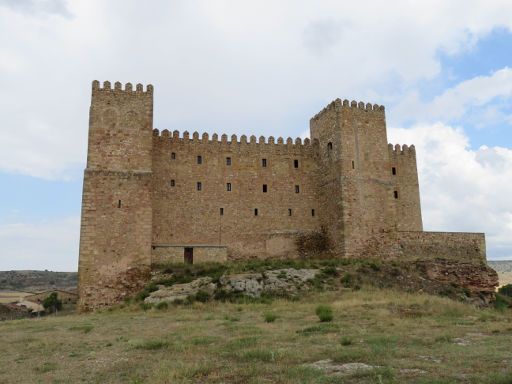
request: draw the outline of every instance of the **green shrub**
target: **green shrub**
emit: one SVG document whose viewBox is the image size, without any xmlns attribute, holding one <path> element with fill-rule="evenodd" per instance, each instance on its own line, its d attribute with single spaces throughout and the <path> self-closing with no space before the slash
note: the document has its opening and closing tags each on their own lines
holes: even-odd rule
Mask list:
<svg viewBox="0 0 512 384">
<path fill-rule="evenodd" d="M 498 292 L 502 295 L 510 297 L 512 297 L 512 284 L 506 284 L 498 289 Z"/>
<path fill-rule="evenodd" d="M 353 344 L 353 342 L 351 338 L 349 337 L 343 337 L 340 342 L 342 346 L 348 346 Z"/>
<path fill-rule="evenodd" d="M 333 317 L 333 312 L 332 308 L 328 305 L 319 305 L 316 309 L 316 314 L 319 318 L 321 322 L 328 322 L 332 321 Z"/>
<path fill-rule="evenodd" d="M 198 291 L 195 296 L 195 300 L 201 302 L 206 302 L 210 300 L 211 299 L 211 295 L 208 292 L 204 291 Z"/>
<path fill-rule="evenodd" d="M 335 277 L 339 275 L 339 274 L 336 267 L 332 265 L 329 265 L 321 269 L 323 275 Z"/>
<path fill-rule="evenodd" d="M 159 310 L 163 310 L 168 309 L 168 303 L 164 301 L 157 303 L 155 307 L 155 308 Z"/>
<path fill-rule="evenodd" d="M 499 293 L 496 294 L 496 299 L 494 303 L 494 307 L 496 310 L 503 311 L 509 307 L 511 306 L 511 301 L 508 296 L 505 296 Z"/>
<path fill-rule="evenodd" d="M 43 306 L 45 309 L 51 313 L 55 312 L 62 309 L 62 302 L 58 297 L 57 292 L 53 292 L 45 298 L 43 302 Z"/>
<path fill-rule="evenodd" d="M 270 323 L 274 322 L 277 318 L 277 315 L 276 315 L 272 313 L 266 313 L 265 312 L 264 317 L 265 322 Z"/>
<path fill-rule="evenodd" d="M 166 348 L 170 345 L 167 341 L 157 340 L 148 340 L 146 341 L 134 343 L 132 344 L 135 349 L 150 350 L 156 350 Z"/>
<path fill-rule="evenodd" d="M 345 273 L 341 278 L 340 281 L 344 287 L 348 288 L 352 286 L 354 283 L 354 279 L 353 275 L 349 273 Z"/>
</svg>

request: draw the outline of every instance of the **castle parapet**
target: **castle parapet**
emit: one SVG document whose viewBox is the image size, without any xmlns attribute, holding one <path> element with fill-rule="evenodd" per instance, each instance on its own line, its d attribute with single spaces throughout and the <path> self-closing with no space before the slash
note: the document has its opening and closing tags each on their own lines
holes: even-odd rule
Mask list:
<svg viewBox="0 0 512 384">
<path fill-rule="evenodd" d="M 92 82 L 92 90 L 93 94 L 97 92 L 122 93 L 147 94 L 153 94 L 153 87 L 151 84 L 147 84 L 145 92 L 143 85 L 139 83 L 135 85 L 135 92 L 131 83 L 126 83 L 123 90 L 123 85 L 118 81 L 114 83 L 113 89 L 110 81 L 104 81 L 102 87 L 97 79 Z"/>
<path fill-rule="evenodd" d="M 338 98 L 330 103 L 312 118 L 310 120 L 315 120 L 321 117 L 325 113 L 332 110 L 339 111 L 343 109 L 348 109 L 360 111 L 365 112 L 380 113 L 384 113 L 385 107 L 382 105 L 360 102 L 354 100 L 350 101 L 346 99 L 342 100 Z"/>
</svg>

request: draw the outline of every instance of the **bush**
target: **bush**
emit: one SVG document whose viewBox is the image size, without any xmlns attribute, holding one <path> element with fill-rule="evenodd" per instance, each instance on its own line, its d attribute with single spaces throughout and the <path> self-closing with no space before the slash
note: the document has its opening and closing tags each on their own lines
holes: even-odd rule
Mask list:
<svg viewBox="0 0 512 384">
<path fill-rule="evenodd" d="M 265 312 L 264 317 L 265 322 L 270 323 L 274 322 L 277 318 L 277 315 L 276 315 L 272 313 L 266 313 Z"/>
<path fill-rule="evenodd" d="M 353 344 L 353 342 L 351 338 L 349 337 L 343 337 L 340 342 L 342 346 L 348 346 Z"/>
<path fill-rule="evenodd" d="M 502 293 L 497 293 L 496 295 L 496 299 L 494 303 L 494 307 L 496 310 L 503 311 L 511 306 L 511 302 L 512 300 L 507 296 L 500 294 Z"/>
<path fill-rule="evenodd" d="M 58 296 L 56 292 L 53 292 L 45 298 L 43 302 L 43 306 L 45 309 L 51 313 L 56 312 L 62 309 L 62 301 L 58 299 Z"/>
<path fill-rule="evenodd" d="M 154 306 L 151 303 L 141 302 L 139 305 L 141 309 L 145 311 L 149 310 Z"/>
<path fill-rule="evenodd" d="M 331 307 L 327 305 L 319 305 L 316 309 L 316 314 L 319 318 L 321 322 L 328 322 L 332 321 L 333 317 L 333 311 Z"/>
<path fill-rule="evenodd" d="M 506 284 L 498 289 L 498 292 L 502 295 L 510 297 L 512 297 L 512 284 Z"/>
<path fill-rule="evenodd" d="M 168 303 L 164 301 L 157 303 L 155 307 L 155 308 L 159 310 L 164 310 L 168 308 Z"/>
<path fill-rule="evenodd" d="M 203 303 L 209 301 L 211 297 L 209 293 L 205 291 L 198 291 L 195 296 L 195 300 Z"/>
</svg>

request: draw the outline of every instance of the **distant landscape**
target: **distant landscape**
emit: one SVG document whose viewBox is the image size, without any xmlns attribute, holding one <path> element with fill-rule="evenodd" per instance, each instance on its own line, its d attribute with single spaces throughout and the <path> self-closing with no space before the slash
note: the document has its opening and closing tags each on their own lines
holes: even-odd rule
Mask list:
<svg viewBox="0 0 512 384">
<path fill-rule="evenodd" d="M 16 291 L 37 292 L 58 289 L 65 290 L 76 289 L 77 285 L 77 272 L 54 272 L 46 270 L 45 271 L 27 270 L 20 270 L 16 271 L 0 271 L 0 291 Z"/>
<path fill-rule="evenodd" d="M 512 283 L 512 260 L 503 260 L 501 261 L 488 261 L 488 265 L 492 268 L 497 272 L 499 276 L 500 286 Z"/>
</svg>

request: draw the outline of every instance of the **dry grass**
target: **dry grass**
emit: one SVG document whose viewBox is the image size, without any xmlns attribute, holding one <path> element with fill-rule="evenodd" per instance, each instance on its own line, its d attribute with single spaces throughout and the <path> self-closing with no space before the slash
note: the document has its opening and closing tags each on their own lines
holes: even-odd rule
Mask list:
<svg viewBox="0 0 512 384">
<path fill-rule="evenodd" d="M 507 371 L 512 362 L 512 327 L 510 313 L 476 309 L 470 306 L 442 298 L 419 294 L 406 294 L 395 291 L 364 288 L 356 293 L 349 290 L 312 294 L 297 301 L 278 300 L 268 304 L 196 303 L 189 306 L 170 307 L 166 310 L 153 309 L 145 312 L 132 307 L 88 315 L 71 315 L 0 323 L 2 346 L 0 357 L 0 383 L 67 383 L 71 382 L 104 383 L 484 383 L 512 383 L 512 374 Z M 381 367 L 372 373 L 357 373 L 347 377 L 330 376 L 302 364 L 330 358 L 338 362 L 361 362 Z M 314 311 L 320 303 L 333 307 L 334 319 L 329 323 L 320 323 Z M 276 314 L 274 322 L 265 321 L 265 313 Z"/>
<path fill-rule="evenodd" d="M 23 292 L 17 291 L 0 291 L 0 304 L 16 302 L 23 298 L 32 294 L 32 293 Z"/>
</svg>

